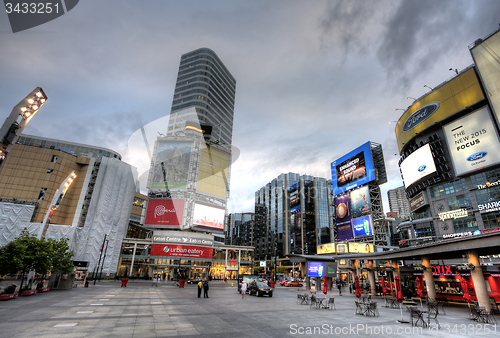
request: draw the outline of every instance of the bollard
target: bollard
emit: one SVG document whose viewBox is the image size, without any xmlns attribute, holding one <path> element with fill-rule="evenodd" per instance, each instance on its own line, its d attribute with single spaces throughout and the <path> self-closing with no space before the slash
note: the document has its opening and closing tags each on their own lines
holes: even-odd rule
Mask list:
<svg viewBox="0 0 500 338">
<path fill-rule="evenodd" d="M 232 281 L 231 286 L 232 288 L 234 283 Z"/>
</svg>

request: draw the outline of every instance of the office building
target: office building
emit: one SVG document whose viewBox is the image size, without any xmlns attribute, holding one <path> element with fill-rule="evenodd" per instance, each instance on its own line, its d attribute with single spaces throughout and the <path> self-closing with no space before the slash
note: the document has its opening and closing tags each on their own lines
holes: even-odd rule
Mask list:
<svg viewBox="0 0 500 338">
<path fill-rule="evenodd" d="M 409 219 L 410 215 L 410 205 L 406 193 L 404 186 L 402 186 L 395 189 L 392 189 L 387 192 L 388 196 L 390 211 L 398 214 L 397 218 L 405 219 Z"/>
</svg>

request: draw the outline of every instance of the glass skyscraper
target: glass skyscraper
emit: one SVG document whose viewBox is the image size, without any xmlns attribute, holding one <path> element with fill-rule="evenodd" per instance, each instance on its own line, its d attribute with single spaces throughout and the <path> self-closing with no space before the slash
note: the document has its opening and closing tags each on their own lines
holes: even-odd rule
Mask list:
<svg viewBox="0 0 500 338">
<path fill-rule="evenodd" d="M 169 122 L 167 136 L 171 136 L 180 131 L 184 131 L 186 121 L 199 122 L 200 125 L 212 125 L 212 140 L 225 145 L 231 145 L 232 141 L 233 120 L 235 97 L 236 81 L 213 50 L 206 48 L 201 48 L 182 55 L 179 68 Z"/>
</svg>

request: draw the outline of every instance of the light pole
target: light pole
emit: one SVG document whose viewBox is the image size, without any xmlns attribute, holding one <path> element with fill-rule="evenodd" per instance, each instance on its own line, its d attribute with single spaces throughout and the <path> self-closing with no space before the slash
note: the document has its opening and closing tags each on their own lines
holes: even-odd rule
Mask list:
<svg viewBox="0 0 500 338">
<path fill-rule="evenodd" d="M 14 107 L 10 114 L 6 119 L 4 123 L 0 128 L 0 165 L 14 145 L 28 123 L 40 108 L 46 101 L 47 97 L 42 88 L 37 87 Z"/>
</svg>

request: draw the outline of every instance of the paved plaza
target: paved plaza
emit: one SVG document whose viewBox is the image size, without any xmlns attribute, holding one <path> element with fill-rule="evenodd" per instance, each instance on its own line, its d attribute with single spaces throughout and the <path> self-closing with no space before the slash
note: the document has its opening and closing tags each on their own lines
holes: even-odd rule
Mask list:
<svg viewBox="0 0 500 338">
<path fill-rule="evenodd" d="M 67 291 L 54 290 L 46 293 L 0 302 L 0 337 L 157 337 L 181 336 L 186 337 L 292 337 L 361 336 L 400 337 L 404 336 L 419 337 L 455 337 L 498 336 L 500 331 L 492 325 L 478 324 L 469 321 L 467 308 L 458 306 L 445 307 L 446 315 L 438 315 L 441 329 L 431 322 L 431 328 L 412 328 L 411 324 L 397 323 L 402 314 L 399 309 L 384 308 L 384 298 L 373 299 L 378 302 L 379 317 L 368 317 L 355 315 L 355 297 L 348 293 L 338 297 L 338 290 L 332 290 L 328 296 L 335 296 L 336 310 L 311 309 L 308 305 L 297 305 L 297 288 L 277 287 L 272 298 L 249 296 L 243 301 L 231 283 L 211 282 L 208 299 L 197 298 L 196 285 L 188 285 L 184 288 L 173 287 L 172 282 L 162 282 L 153 288 L 150 281 L 131 281 L 126 288 L 120 286 L 120 281 L 102 281 L 87 288 L 81 286 Z M 409 312 L 403 311 L 404 320 L 409 320 Z"/>
</svg>

